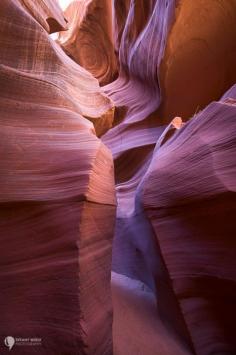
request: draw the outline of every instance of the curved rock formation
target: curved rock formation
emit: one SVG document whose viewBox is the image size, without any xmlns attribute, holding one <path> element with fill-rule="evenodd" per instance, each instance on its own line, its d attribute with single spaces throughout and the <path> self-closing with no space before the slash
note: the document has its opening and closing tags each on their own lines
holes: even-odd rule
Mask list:
<svg viewBox="0 0 236 355">
<path fill-rule="evenodd" d="M 7 72 L 11 71 L 22 76 L 27 79 L 28 76 L 34 82 L 43 83 L 42 78 L 49 87 L 53 88 L 56 93 L 53 97 L 48 97 L 47 90 L 44 90 L 45 95 L 44 102 L 47 100 L 53 100 L 54 105 L 58 105 L 79 114 L 93 122 L 98 135 L 102 134 L 112 126 L 114 107 L 113 103 L 101 92 L 97 81 L 89 73 L 69 59 L 55 42 L 50 39 L 42 29 L 40 20 L 31 16 L 34 10 L 35 2 L 32 10 L 29 1 L 27 10 L 23 7 L 20 0 L 15 2 L 16 6 L 12 0 L 7 6 L 4 1 L 1 6 L 2 8 L 2 41 L 4 40 L 1 52 L 1 62 L 3 70 Z M 26 26 L 33 29 L 25 32 L 17 22 L 11 30 L 11 18 L 9 9 L 12 5 L 13 16 L 26 22 Z M 50 33 L 50 28 L 46 26 L 49 18 L 42 12 L 46 30 Z M 18 35 L 18 46 L 15 45 L 15 38 L 16 32 Z M 36 12 L 40 13 L 39 8 Z"/>
<path fill-rule="evenodd" d="M 112 32 L 112 15 L 111 0 L 74 0 L 65 11 L 65 15 L 68 21 L 69 30 L 65 32 L 60 32 L 59 38 L 59 42 L 62 46 L 68 55 L 78 63 L 91 72 L 99 81 L 101 85 L 107 84 L 113 80 L 117 73 L 117 60 L 115 55 Z"/>
<path fill-rule="evenodd" d="M 31 15 L 48 33 L 52 33 L 57 32 L 63 30 L 67 30 L 67 21 L 64 16 L 60 8 L 56 2 L 52 0 L 48 0 L 45 2 L 38 0 L 20 0 L 19 3 L 23 9 Z"/>
<path fill-rule="evenodd" d="M 162 103 L 157 113 L 158 117 L 168 123 L 174 116 L 179 115 L 185 119 L 189 119 L 193 115 L 214 100 L 219 100 L 222 95 L 236 82 L 236 73 L 235 69 L 236 55 L 235 43 L 236 41 L 236 2 L 232 0 L 224 2 L 211 0 L 207 2 L 203 0 L 192 2 L 187 0 L 183 0 L 178 3 L 176 10 L 176 18 L 167 40 L 167 45 L 160 72 L 160 79 L 162 95 Z"/>
<path fill-rule="evenodd" d="M 236 125 L 235 117 L 236 109 L 235 103 L 224 101 L 228 97 L 236 99 L 236 86 L 218 103 L 212 103 L 208 107 L 178 130 L 164 145 L 156 148 L 149 168 L 142 185 L 142 198 L 147 215 L 153 226 L 179 302 L 191 336 L 197 354 L 234 354 L 236 347 L 234 332 L 234 320 L 236 316 L 235 298 L 236 270 L 235 254 L 236 246 L 235 238 L 236 228 L 234 221 L 235 211 L 235 196 L 236 186 L 235 175 Z M 161 190 L 155 187 L 161 185 Z"/>
<path fill-rule="evenodd" d="M 42 354 L 112 354 L 111 328 L 112 322 L 112 312 L 110 292 L 111 248 L 116 203 L 114 189 L 113 164 L 110 152 L 96 136 L 92 123 L 85 118 L 92 120 L 98 134 L 108 130 L 113 118 L 113 104 L 100 90 L 97 80 L 71 60 L 49 36 L 47 32 L 51 32 L 49 17 L 53 16 L 53 24 L 59 24 L 63 16 L 59 8 L 51 8 L 52 2 L 45 8 L 46 2 L 3 0 L 0 5 L 0 87 L 1 175 L 0 215 L 1 255 L 0 282 L 1 286 L 0 305 L 1 320 L 0 331 L 0 353 L 9 352 L 4 343 L 5 336 L 20 338 L 41 338 L 41 345 L 36 347 L 15 345 L 17 354 L 32 354 L 32 351 Z"/>
<path fill-rule="evenodd" d="M 119 56 L 120 60 L 120 69 L 119 78 L 109 85 L 104 87 L 104 91 L 112 98 L 119 110 L 123 109 L 124 118 L 120 117 L 118 123 L 115 116 L 115 126 L 102 136 L 102 140 L 111 150 L 114 158 L 117 199 L 118 203 L 116 228 L 113 246 L 113 271 L 129 278 L 138 280 L 145 284 L 157 297 L 159 322 L 164 324 L 164 329 L 168 329 L 170 339 L 166 344 L 166 353 L 171 354 L 175 351 L 181 354 L 189 353 L 191 348 L 191 341 L 182 315 L 174 295 L 166 269 L 149 220 L 145 216 L 139 194 L 138 187 L 144 176 L 152 159 L 153 150 L 158 139 L 166 128 L 152 114 L 158 108 L 161 98 L 157 75 L 164 53 L 166 39 L 174 17 L 175 1 L 169 1 L 167 5 L 163 1 L 141 2 L 142 6 L 136 1 L 116 2 L 115 4 L 116 13 L 120 14 L 125 5 L 128 9 L 126 22 L 122 24 L 122 19 L 118 17 L 116 24 L 117 37 L 120 42 Z M 137 333 L 130 351 L 135 352 L 138 343 L 142 352 L 145 353 L 145 336 Z M 114 341 L 121 354 L 125 353 L 125 348 L 119 347 L 118 335 L 114 334 Z M 145 322 L 141 327 L 141 333 L 146 335 L 146 327 Z M 115 309 L 115 319 L 120 316 L 116 313 L 123 311 Z M 160 329 L 157 325 L 156 332 L 158 338 Z M 128 331 L 123 325 L 124 333 Z M 150 344 L 150 350 L 155 348 Z M 152 355 L 152 351 L 146 354 Z"/>
<path fill-rule="evenodd" d="M 181 116 L 186 120 L 212 101 L 218 99 L 236 80 L 232 63 L 235 59 L 235 32 L 234 19 L 236 12 L 234 1 L 224 3 L 216 2 L 162 1 L 114 1 L 115 15 L 115 31 L 116 45 L 119 49 L 120 69 L 118 80 L 105 87 L 105 91 L 113 100 L 118 108 L 119 115 L 115 118 L 115 126 L 101 138 L 112 151 L 114 160 L 118 205 L 116 229 L 113 247 L 113 270 L 117 273 L 142 282 L 156 294 L 159 316 L 169 330 L 170 337 L 177 336 L 180 343 L 199 355 L 214 353 L 234 354 L 235 346 L 232 334 L 234 328 L 230 316 L 235 284 L 235 266 L 231 257 L 226 261 L 228 253 L 235 256 L 235 246 L 232 239 L 234 224 L 232 217 L 233 194 L 228 195 L 228 187 L 221 182 L 222 197 L 218 197 L 218 188 L 213 179 L 218 168 L 232 187 L 234 165 L 232 160 L 235 143 L 229 133 L 233 128 L 234 102 L 213 104 L 198 116 L 191 119 L 186 128 L 179 118 L 168 126 L 175 116 Z M 209 206 L 202 210 L 191 195 L 195 190 L 204 205 Z M 220 107 L 217 119 L 213 116 L 212 107 Z M 142 336 L 135 339 L 145 353 Z M 214 148 L 217 152 L 217 163 L 211 164 Z M 167 353 L 173 355 L 175 350 L 167 342 Z M 163 207 L 162 202 L 166 193 L 170 198 Z M 207 282 L 212 280 L 212 290 L 207 290 Z M 227 242 L 223 232 L 226 227 L 229 235 Z M 204 221 L 204 212 L 208 216 L 209 222 Z M 202 128 L 198 122 L 198 117 L 202 118 Z M 225 296 L 221 291 L 226 284 Z M 125 353 L 125 349 L 120 348 L 120 354 Z M 188 130 L 189 138 L 184 135 Z M 202 257 L 196 251 L 204 253 Z M 177 144 L 174 137 L 179 137 Z M 148 214 L 144 213 L 143 204 Z M 146 329 L 143 323 L 143 334 Z"/>
<path fill-rule="evenodd" d="M 234 330 L 236 284 L 235 243 L 235 150 L 236 78 L 235 69 L 236 9 L 235 0 L 222 1 L 156 0 L 78 0 L 71 3 L 64 14 L 53 0 L 2 0 L 0 7 L 0 116 L 2 163 L 0 169 L 0 205 L 1 263 L 0 274 L 1 296 L 0 353 L 9 352 L 4 343 L 5 336 L 42 338 L 41 348 L 18 347 L 18 353 L 24 355 L 34 352 L 49 355 L 112 355 L 112 311 L 110 295 L 111 248 L 113 233 L 112 287 L 114 312 L 113 335 L 115 355 L 209 355 L 213 354 L 232 355 L 236 353 Z M 59 37 L 56 43 L 48 35 L 59 30 Z"/>
</svg>

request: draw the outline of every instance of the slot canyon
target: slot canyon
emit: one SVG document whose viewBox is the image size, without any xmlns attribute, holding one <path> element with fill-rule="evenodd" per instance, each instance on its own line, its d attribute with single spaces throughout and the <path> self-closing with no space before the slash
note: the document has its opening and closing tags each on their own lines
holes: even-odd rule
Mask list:
<svg viewBox="0 0 236 355">
<path fill-rule="evenodd" d="M 236 355 L 236 65 L 236 0 L 0 0 L 0 269 L 0 354 L 45 355 Z"/>
</svg>

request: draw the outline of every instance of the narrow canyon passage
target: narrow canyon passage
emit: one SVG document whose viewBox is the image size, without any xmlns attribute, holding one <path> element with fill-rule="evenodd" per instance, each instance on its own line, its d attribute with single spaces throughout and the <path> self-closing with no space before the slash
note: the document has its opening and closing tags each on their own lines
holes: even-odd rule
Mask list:
<svg viewBox="0 0 236 355">
<path fill-rule="evenodd" d="M 236 0 L 197 0 L 0 0 L 0 157 L 0 236 L 1 240 L 0 259 L 0 354 L 49 355 L 235 355 L 236 351 L 234 319 L 236 315 L 236 230 L 235 217 L 236 163 Z"/>
</svg>

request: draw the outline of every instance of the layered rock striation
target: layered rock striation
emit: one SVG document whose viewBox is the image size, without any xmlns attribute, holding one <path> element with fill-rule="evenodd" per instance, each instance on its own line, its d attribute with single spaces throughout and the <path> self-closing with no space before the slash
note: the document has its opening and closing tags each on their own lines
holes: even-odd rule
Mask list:
<svg viewBox="0 0 236 355">
<path fill-rule="evenodd" d="M 114 107 L 110 99 L 101 92 L 97 81 L 92 75 L 72 61 L 50 37 L 49 33 L 67 26 L 63 14 L 55 2 L 5 0 L 0 3 L 0 84 L 1 178 L 0 211 L 1 259 L 0 282 L 1 286 L 0 307 L 1 318 L 0 333 L 0 351 L 2 355 L 9 351 L 4 344 L 4 338 L 9 335 L 16 338 L 41 338 L 41 346 L 15 346 L 14 350 L 19 354 L 101 354 L 112 354 L 112 311 L 110 286 L 111 252 L 116 203 L 114 185 L 112 154 L 97 137 L 112 125 Z"/>
<path fill-rule="evenodd" d="M 76 0 L 71 2 L 65 11 L 65 15 L 68 22 L 69 31 L 64 32 L 60 32 L 58 40 L 62 47 L 68 55 L 78 63 L 91 72 L 99 81 L 102 86 L 114 80 L 117 74 L 117 68 L 118 64 L 114 46 L 112 22 L 112 4 L 110 0 Z"/>
<path fill-rule="evenodd" d="M 233 63 L 235 59 L 235 23 L 236 10 L 234 1 L 220 2 L 158 1 L 114 1 L 114 28 L 116 43 L 119 49 L 120 70 L 118 79 L 103 89 L 117 105 L 114 127 L 101 138 L 113 153 L 118 204 L 117 219 L 113 249 L 113 271 L 142 282 L 156 294 L 159 316 L 172 335 L 193 354 L 234 354 L 236 347 L 233 332 L 235 285 L 235 245 L 233 236 L 235 232 L 234 214 L 235 170 L 234 156 L 235 152 L 235 87 L 221 97 L 236 81 Z M 166 353 L 174 354 L 177 350 L 167 345 Z M 142 340 L 136 340 L 141 344 L 144 354 L 145 350 Z M 143 323 L 143 334 L 147 327 Z M 154 348 L 148 353 L 155 354 Z"/>
<path fill-rule="evenodd" d="M 0 278 L 1 290 L 0 303 L 2 318 L 0 327 L 1 351 L 9 352 L 4 343 L 5 335 L 43 338 L 41 348 L 33 348 L 36 354 L 100 355 L 133 355 L 139 353 L 147 355 L 185 355 L 236 354 L 234 330 L 236 284 L 235 243 L 235 195 L 236 185 L 235 152 L 236 148 L 235 125 L 236 105 L 235 70 L 236 8 L 235 1 L 141 0 L 87 0 L 73 1 L 63 14 L 54 1 L 3 0 L 0 5 L 0 51 L 1 178 L 0 211 L 1 259 Z M 112 349 L 112 311 L 110 285 L 111 269 L 114 313 Z M 18 347 L 19 354 L 31 354 L 32 348 Z M 53 32 L 60 32 L 55 43 L 48 35 Z"/>
<path fill-rule="evenodd" d="M 236 152 L 235 141 L 235 111 L 236 87 L 233 87 L 224 97 L 221 101 L 212 103 L 205 109 L 173 134 L 171 138 L 162 146 L 157 146 L 154 152 L 152 161 L 142 184 L 142 199 L 145 211 L 153 227 L 179 303 L 197 354 L 231 354 L 235 353 L 234 324 L 236 309 L 234 305 L 235 291 L 235 252 L 236 244 L 234 238 L 236 230 L 234 219 L 235 211 L 235 162 L 234 157 Z M 162 186 L 161 190 L 155 187 Z"/>
</svg>

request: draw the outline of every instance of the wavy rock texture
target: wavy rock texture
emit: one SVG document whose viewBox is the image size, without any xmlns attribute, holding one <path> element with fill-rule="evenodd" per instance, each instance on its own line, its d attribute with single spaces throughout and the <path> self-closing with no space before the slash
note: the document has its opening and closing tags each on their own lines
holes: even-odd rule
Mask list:
<svg viewBox="0 0 236 355">
<path fill-rule="evenodd" d="M 34 337 L 42 338 L 42 346 L 15 346 L 13 350 L 20 354 L 112 354 L 111 328 L 112 316 L 110 288 L 111 249 L 115 211 L 113 164 L 111 153 L 96 136 L 92 123 L 85 118 L 92 120 L 98 134 L 108 130 L 113 118 L 113 104 L 100 90 L 97 80 L 71 60 L 49 36 L 47 32 L 52 32 L 51 23 L 56 30 L 65 25 L 63 14 L 54 2 L 3 0 L 0 5 L 0 78 L 1 182 L 0 213 L 1 257 L 0 280 L 1 287 L 0 304 L 1 321 L 0 328 L 0 351 L 2 355 L 9 351 L 4 344 L 4 337 L 9 336 L 25 338 Z"/>
<path fill-rule="evenodd" d="M 154 228 L 179 303 L 193 341 L 195 349 L 197 354 L 234 354 L 236 347 L 234 332 L 234 321 L 236 314 L 236 308 L 234 303 L 235 293 L 235 272 L 236 268 L 235 255 L 236 244 L 234 236 L 236 231 L 234 220 L 235 212 L 235 193 L 236 189 L 235 168 L 236 139 L 235 135 L 236 123 L 235 119 L 236 109 L 235 103 L 236 95 L 236 85 L 221 101 L 213 103 L 178 130 L 174 134 L 163 146 L 157 146 L 147 173 L 142 184 L 142 198 L 145 210 Z M 232 98 L 230 102 L 225 100 L 229 97 Z M 161 190 L 155 187 L 161 185 Z"/>
<path fill-rule="evenodd" d="M 73 1 L 63 15 L 53 1 L 3 0 L 0 6 L 1 82 L 0 93 L 2 161 L 1 174 L 1 227 L 2 263 L 0 271 L 2 289 L 0 305 L 2 309 L 1 335 L 43 337 L 43 348 L 33 349 L 40 354 L 70 354 L 112 355 L 111 337 L 110 266 L 113 233 L 112 288 L 114 313 L 113 338 L 115 355 L 185 355 L 236 354 L 234 330 L 236 282 L 235 245 L 235 137 L 236 81 L 235 68 L 236 10 L 235 1 L 115 0 L 111 3 L 107 0 L 89 0 Z M 60 30 L 58 43 L 54 43 L 47 34 Z M 31 349 L 23 347 L 19 354 L 30 354 Z M 113 161 L 115 169 L 116 197 L 113 177 Z M 114 226 L 116 198 L 117 206 L 115 230 Z M 101 91 L 95 76 L 103 86 Z M 113 81 L 118 67 L 118 77 Z"/>
<path fill-rule="evenodd" d="M 144 176 L 152 159 L 153 150 L 158 139 L 166 128 L 152 113 L 157 109 L 161 102 L 160 91 L 157 75 L 164 52 L 168 32 L 174 19 L 175 1 L 164 2 L 160 1 L 147 2 L 143 1 L 139 3 L 115 1 L 115 13 L 117 13 L 115 32 L 117 41 L 120 45 L 119 55 L 120 63 L 120 74 L 117 80 L 104 88 L 105 92 L 113 99 L 121 116 L 115 118 L 115 127 L 108 131 L 102 138 L 103 142 L 112 150 L 115 167 L 116 188 L 118 204 L 117 219 L 113 249 L 113 271 L 118 274 L 124 275 L 130 279 L 130 283 L 134 280 L 138 280 L 145 284 L 151 292 L 158 296 L 158 310 L 159 324 L 155 324 L 155 331 L 157 339 L 161 344 L 163 337 L 166 341 L 165 354 L 185 354 L 190 352 L 191 342 L 184 320 L 175 297 L 165 265 L 150 222 L 145 216 L 138 191 L 138 187 Z M 145 336 L 148 332 L 147 316 L 144 305 L 144 320 L 139 329 L 130 341 L 128 354 L 133 354 L 139 346 L 141 353 L 156 354 L 156 345 L 152 336 Z M 120 331 L 118 335 L 114 332 L 114 342 L 117 354 L 124 354 L 127 349 L 118 340 L 123 336 Z M 121 307 L 115 310 L 115 324 L 114 329 L 121 328 L 124 335 L 132 325 L 127 322 L 127 327 L 116 325 L 120 318 Z M 144 304 L 142 298 L 136 301 L 136 312 L 139 314 L 140 304 Z M 162 327 L 168 330 L 170 340 L 163 333 Z M 126 20 L 121 16 L 123 9 L 127 10 Z M 150 342 L 149 350 L 145 347 L 146 342 Z M 116 279 L 112 279 L 116 291 Z"/>
<path fill-rule="evenodd" d="M 140 329 L 129 342 L 128 354 L 134 354 L 138 343 L 141 354 L 159 354 L 196 353 L 200 355 L 213 353 L 232 354 L 236 351 L 233 336 L 234 307 L 232 303 L 235 296 L 235 264 L 233 258 L 235 254 L 233 211 L 233 179 L 235 172 L 233 157 L 235 147 L 234 124 L 234 94 L 229 101 L 212 104 L 198 116 L 192 118 L 186 126 L 176 115 L 188 119 L 212 101 L 219 99 L 236 80 L 234 67 L 235 57 L 235 1 L 225 3 L 217 1 L 202 2 L 176 1 L 114 1 L 115 25 L 115 44 L 119 51 L 120 70 L 118 79 L 103 89 L 118 106 L 114 127 L 101 138 L 113 153 L 118 204 L 117 219 L 113 249 L 113 271 L 129 279 L 129 284 L 138 279 L 156 295 L 158 310 L 157 316 L 169 332 L 165 350 L 157 350 L 145 320 L 148 312 L 143 312 Z M 115 305 L 115 330 L 120 329 L 119 325 L 122 306 L 118 304 L 119 282 L 114 275 L 113 281 Z M 124 354 L 126 349 L 119 341 L 128 330 L 113 335 L 117 354 Z M 141 309 L 151 309 L 151 305 L 140 297 L 135 311 L 130 310 L 130 317 L 142 313 Z M 164 336 L 156 324 L 156 337 L 161 334 L 160 345 Z M 125 293 L 129 295 L 129 285 Z M 175 338 L 175 347 L 171 343 Z"/>
<path fill-rule="evenodd" d="M 60 8 L 56 2 L 52 0 L 48 0 L 45 2 L 38 0 L 22 0 L 18 2 L 22 7 L 24 9 L 30 14 L 31 14 L 34 19 L 49 33 L 53 33 L 59 31 L 68 29 L 67 25 L 67 21 L 64 16 Z"/>
<path fill-rule="evenodd" d="M 117 61 L 114 48 L 114 43 L 112 34 L 112 8 L 110 0 L 76 0 L 71 3 L 65 11 L 65 15 L 68 21 L 69 30 L 65 32 L 60 32 L 59 38 L 59 42 L 69 56 L 92 73 L 99 81 L 101 85 L 107 84 L 113 80 L 117 73 Z"/>
</svg>

